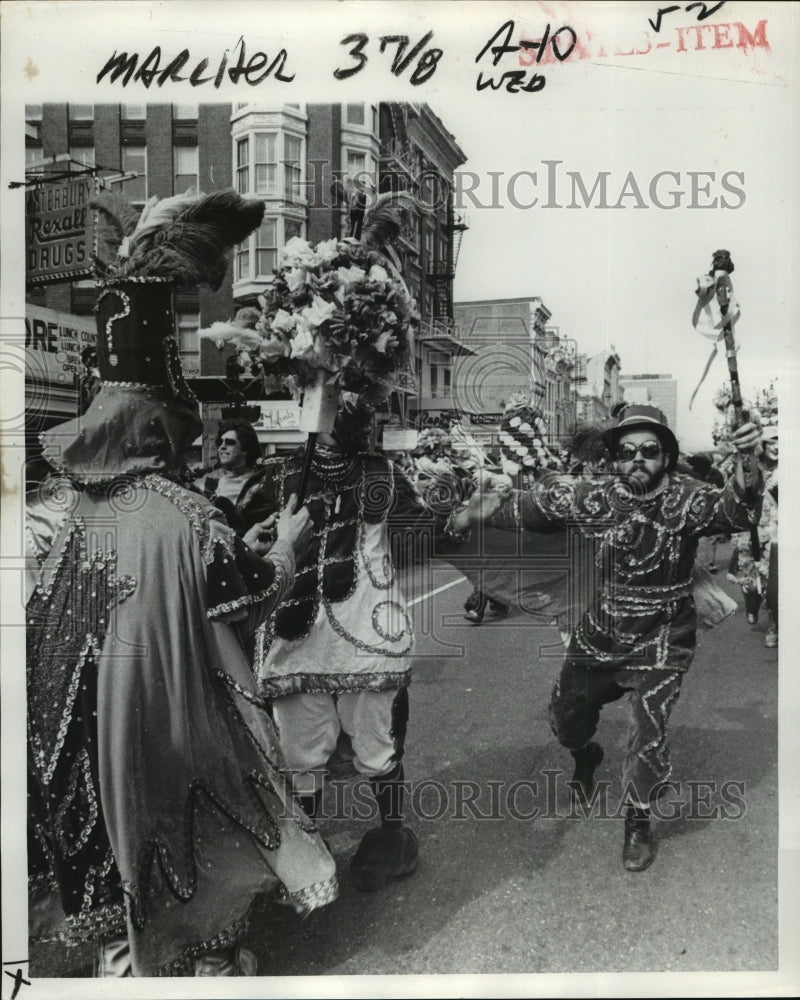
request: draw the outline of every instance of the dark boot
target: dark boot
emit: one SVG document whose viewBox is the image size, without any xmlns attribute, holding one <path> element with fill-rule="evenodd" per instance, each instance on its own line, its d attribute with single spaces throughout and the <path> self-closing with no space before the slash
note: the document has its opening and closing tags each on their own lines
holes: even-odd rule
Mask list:
<svg viewBox="0 0 800 1000">
<path fill-rule="evenodd" d="M 605 753 L 599 743 L 593 741 L 588 743 L 582 749 L 570 751 L 576 764 L 572 777 L 571 782 L 576 784 L 587 798 L 591 796 L 594 786 L 594 772 L 603 759 Z"/>
<path fill-rule="evenodd" d="M 752 625 L 757 624 L 761 601 L 761 597 L 759 593 L 755 591 L 744 591 L 743 595 L 745 603 L 746 615 L 747 622 Z"/>
<path fill-rule="evenodd" d="M 366 832 L 351 862 L 350 870 L 353 883 L 359 891 L 371 891 L 381 888 L 389 881 L 412 874 L 416 870 L 418 859 L 418 839 L 411 829 L 402 825 L 403 787 L 403 768 L 401 762 L 389 773 L 372 781 L 373 790 L 381 816 L 381 828 Z"/>
<path fill-rule="evenodd" d="M 649 809 L 636 808 L 630 805 L 626 810 L 625 821 L 625 831 L 623 853 L 623 863 L 626 870 L 632 872 L 642 871 L 651 865 L 655 858 L 655 849 L 651 826 Z"/>
</svg>

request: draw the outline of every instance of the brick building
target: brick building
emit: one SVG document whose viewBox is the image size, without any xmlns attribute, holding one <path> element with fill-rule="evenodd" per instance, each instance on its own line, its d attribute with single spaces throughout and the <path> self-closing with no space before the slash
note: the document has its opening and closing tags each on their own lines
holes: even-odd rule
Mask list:
<svg viewBox="0 0 800 1000">
<path fill-rule="evenodd" d="M 198 341 L 197 330 L 232 316 L 238 306 L 255 301 L 271 280 L 282 246 L 295 235 L 313 242 L 347 234 L 347 211 L 330 193 L 333 177 L 354 176 L 376 191 L 412 190 L 421 206 L 404 230 L 401 247 L 405 278 L 420 307 L 424 324 L 415 361 L 416 386 L 409 378 L 405 399 L 393 403 L 402 420 L 421 409 L 416 390 L 433 384 L 444 389 L 446 377 L 434 368 L 463 350 L 454 337 L 452 287 L 464 223 L 452 209 L 453 173 L 466 156 L 439 118 L 424 104 L 360 104 L 262 105 L 252 104 L 30 105 L 26 110 L 26 166 L 34 171 L 43 162 L 67 155 L 73 171 L 88 168 L 139 208 L 152 195 L 163 198 L 195 188 L 207 193 L 228 187 L 266 202 L 266 212 L 260 229 L 236 249 L 232 266 L 220 291 L 196 290 L 175 293 L 176 330 L 185 372 L 221 383 L 227 361 L 213 344 Z M 72 323 L 90 319 L 96 295 L 92 279 L 28 289 L 26 300 L 32 308 L 43 308 Z M 300 438 L 292 426 L 291 407 L 283 405 L 278 428 L 268 420 L 258 431 L 266 445 L 295 444 Z M 209 439 L 214 437 L 220 402 L 206 408 Z M 68 407 L 40 416 L 36 427 L 69 416 Z"/>
</svg>

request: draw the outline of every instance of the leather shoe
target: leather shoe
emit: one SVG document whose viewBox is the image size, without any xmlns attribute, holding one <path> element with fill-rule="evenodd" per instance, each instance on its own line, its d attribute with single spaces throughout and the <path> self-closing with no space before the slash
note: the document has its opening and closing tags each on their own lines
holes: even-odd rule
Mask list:
<svg viewBox="0 0 800 1000">
<path fill-rule="evenodd" d="M 631 809 L 627 811 L 625 818 L 625 831 L 623 853 L 623 863 L 626 871 L 635 872 L 643 871 L 651 865 L 655 858 L 655 847 L 650 822 L 649 811 Z"/>
<path fill-rule="evenodd" d="M 356 889 L 360 891 L 373 891 L 383 887 L 387 882 L 407 876 L 415 871 L 418 861 L 418 839 L 410 828 L 402 826 L 398 828 L 381 828 L 368 831 L 364 836 L 351 862 L 350 868 L 351 878 Z"/>
</svg>

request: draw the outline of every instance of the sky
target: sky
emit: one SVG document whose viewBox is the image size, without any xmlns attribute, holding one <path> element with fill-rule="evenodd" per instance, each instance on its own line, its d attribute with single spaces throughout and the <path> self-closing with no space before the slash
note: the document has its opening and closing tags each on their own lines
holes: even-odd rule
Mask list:
<svg viewBox="0 0 800 1000">
<path fill-rule="evenodd" d="M 704 447 L 715 416 L 712 397 L 728 374 L 721 350 L 690 412 L 689 401 L 713 345 L 691 328 L 697 276 L 709 270 L 713 250 L 728 248 L 735 264 L 734 288 L 742 310 L 737 332 L 740 378 L 745 398 L 796 363 L 789 353 L 787 297 L 792 277 L 789 265 L 789 180 L 790 90 L 774 70 L 774 52 L 733 48 L 683 52 L 693 72 L 675 73 L 674 65 L 649 67 L 648 56 L 566 62 L 547 68 L 545 89 L 538 94 L 492 95 L 498 106 L 480 115 L 478 103 L 442 98 L 432 103 L 468 157 L 461 170 L 479 175 L 475 193 L 481 203 L 491 204 L 491 171 L 501 171 L 499 207 L 476 207 L 468 193 L 461 194 L 470 227 L 463 237 L 455 285 L 456 301 L 539 295 L 552 313 L 552 323 L 589 355 L 615 345 L 624 374 L 653 372 L 673 374 L 678 382 L 678 432 L 685 447 Z M 542 208 L 547 195 L 545 161 L 558 161 L 558 199 L 563 206 L 571 202 L 571 184 L 565 171 L 578 172 L 590 192 L 599 172 L 608 170 L 608 203 L 615 204 L 630 172 L 648 207 L 640 208 L 630 186 L 620 208 Z M 642 5 L 632 3 L 614 27 L 605 24 L 608 47 L 628 52 L 630 39 L 641 38 Z M 663 178 L 656 195 L 669 206 L 669 190 L 683 190 L 682 204 L 674 210 L 654 207 L 648 192 L 652 178 L 661 171 L 676 171 L 681 179 Z M 726 22 L 739 20 L 754 31 L 766 4 L 732 4 Z M 536 192 L 528 179 L 517 180 L 516 202 L 523 205 L 540 195 L 537 207 L 514 207 L 505 180 L 518 171 L 537 171 Z M 730 208 L 692 208 L 692 172 L 713 172 L 715 179 L 699 178 L 698 205 L 723 196 Z M 773 32 L 768 21 L 766 38 L 774 50 Z M 739 193 L 725 192 L 722 175 Z M 731 41 L 732 28 L 718 34 Z M 684 33 L 687 46 L 696 33 Z"/>
</svg>

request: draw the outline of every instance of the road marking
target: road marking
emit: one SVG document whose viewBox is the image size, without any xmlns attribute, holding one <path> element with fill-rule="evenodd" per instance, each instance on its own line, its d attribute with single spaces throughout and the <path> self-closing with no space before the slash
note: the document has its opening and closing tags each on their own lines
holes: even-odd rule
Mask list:
<svg viewBox="0 0 800 1000">
<path fill-rule="evenodd" d="M 461 576 L 456 579 L 446 584 L 408 602 L 407 606 L 410 607 L 415 605 L 426 599 L 461 583 L 466 580 L 466 576 Z"/>
</svg>

